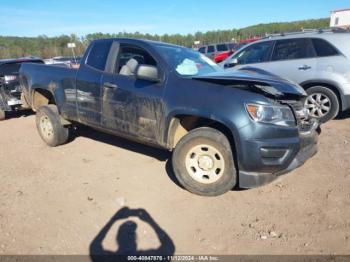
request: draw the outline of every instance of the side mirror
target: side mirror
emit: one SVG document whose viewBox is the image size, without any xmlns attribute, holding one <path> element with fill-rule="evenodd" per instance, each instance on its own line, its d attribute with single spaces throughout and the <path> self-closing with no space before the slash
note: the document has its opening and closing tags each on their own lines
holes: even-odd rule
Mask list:
<svg viewBox="0 0 350 262">
<path fill-rule="evenodd" d="M 157 67 L 149 65 L 140 65 L 137 67 L 136 74 L 136 78 L 138 79 L 145 80 L 153 82 L 159 82 L 160 80 L 158 75 L 158 71 Z"/>
<path fill-rule="evenodd" d="M 234 58 L 230 60 L 223 66 L 226 68 L 230 68 L 236 66 L 239 62 L 237 58 Z"/>
</svg>

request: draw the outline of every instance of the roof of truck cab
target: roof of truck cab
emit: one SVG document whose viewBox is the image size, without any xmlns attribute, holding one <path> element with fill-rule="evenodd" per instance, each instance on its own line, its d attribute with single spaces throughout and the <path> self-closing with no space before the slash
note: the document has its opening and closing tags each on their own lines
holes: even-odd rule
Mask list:
<svg viewBox="0 0 350 262">
<path fill-rule="evenodd" d="M 159 41 L 150 40 L 146 39 L 130 38 L 108 38 L 104 39 L 98 39 L 93 41 L 105 41 L 110 40 L 115 41 L 126 42 L 135 43 L 153 45 L 164 45 L 178 47 L 184 47 L 182 46 L 173 44 Z"/>
</svg>

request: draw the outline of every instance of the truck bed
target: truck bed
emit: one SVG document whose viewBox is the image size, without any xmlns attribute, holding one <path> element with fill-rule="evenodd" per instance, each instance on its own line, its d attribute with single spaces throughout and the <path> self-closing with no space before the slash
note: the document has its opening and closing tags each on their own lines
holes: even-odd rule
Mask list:
<svg viewBox="0 0 350 262">
<path fill-rule="evenodd" d="M 20 70 L 20 80 L 23 92 L 26 98 L 29 105 L 33 107 L 32 100 L 32 92 L 34 89 L 49 90 L 54 94 L 61 93 L 56 96 L 64 101 L 55 101 L 65 104 L 67 97 L 75 94 L 75 83 L 76 79 L 77 69 L 69 68 L 62 67 L 53 65 L 33 64 L 27 63 L 29 64 L 23 64 Z"/>
</svg>

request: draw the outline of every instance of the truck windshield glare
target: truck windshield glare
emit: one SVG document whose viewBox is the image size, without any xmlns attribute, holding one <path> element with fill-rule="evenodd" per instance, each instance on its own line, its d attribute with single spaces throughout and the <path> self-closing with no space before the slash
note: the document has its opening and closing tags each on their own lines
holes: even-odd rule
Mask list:
<svg viewBox="0 0 350 262">
<path fill-rule="evenodd" d="M 202 54 L 196 51 L 186 48 L 176 46 L 164 45 L 157 45 L 157 48 L 163 58 L 175 69 L 177 73 L 183 76 L 197 76 L 211 73 L 220 72 L 224 70 L 211 60 Z"/>
</svg>

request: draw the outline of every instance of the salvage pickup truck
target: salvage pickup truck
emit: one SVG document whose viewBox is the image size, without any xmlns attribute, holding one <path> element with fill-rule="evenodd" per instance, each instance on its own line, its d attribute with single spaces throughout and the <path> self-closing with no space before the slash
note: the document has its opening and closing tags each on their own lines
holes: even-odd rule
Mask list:
<svg viewBox="0 0 350 262">
<path fill-rule="evenodd" d="M 87 49 L 79 69 L 73 69 L 37 64 L 24 64 L 20 71 L 20 79 L 26 99 L 36 113 L 36 125 L 41 138 L 50 146 L 57 146 L 68 142 L 70 127 L 83 124 L 99 130 L 172 151 L 172 165 L 176 177 L 183 187 L 193 193 L 206 196 L 215 196 L 225 193 L 235 187 L 250 188 L 265 184 L 298 167 L 317 152 L 318 124 L 316 120 L 309 119 L 303 105 L 306 93 L 300 86 L 261 70 L 246 68 L 240 71 L 227 73 L 204 55 L 190 49 L 165 43 L 133 39 L 106 39 L 93 41 Z"/>
</svg>

